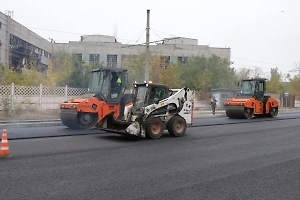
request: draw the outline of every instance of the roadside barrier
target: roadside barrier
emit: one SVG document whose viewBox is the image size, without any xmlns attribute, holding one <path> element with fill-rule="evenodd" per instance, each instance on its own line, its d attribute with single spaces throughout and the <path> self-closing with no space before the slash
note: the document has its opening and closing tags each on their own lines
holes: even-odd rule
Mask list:
<svg viewBox="0 0 300 200">
<path fill-rule="evenodd" d="M 11 156 L 8 143 L 6 129 L 3 129 L 2 136 L 0 151 L 0 158 L 8 158 L 12 157 L 12 154 Z"/>
</svg>

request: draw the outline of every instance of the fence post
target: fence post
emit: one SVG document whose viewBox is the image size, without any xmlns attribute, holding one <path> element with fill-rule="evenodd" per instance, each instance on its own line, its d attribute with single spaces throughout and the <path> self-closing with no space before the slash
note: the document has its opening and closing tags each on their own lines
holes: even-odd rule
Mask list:
<svg viewBox="0 0 300 200">
<path fill-rule="evenodd" d="M 15 88 L 14 83 L 12 83 L 11 88 L 11 109 L 14 110 L 14 99 L 13 101 L 14 97 L 15 90 L 14 86 Z"/>
<path fill-rule="evenodd" d="M 41 83 L 40 82 L 39 93 L 39 104 L 40 112 L 42 109 L 42 99 L 43 87 Z"/>
<path fill-rule="evenodd" d="M 65 89 L 65 101 L 69 100 L 68 99 L 68 86 L 66 84 Z"/>
</svg>

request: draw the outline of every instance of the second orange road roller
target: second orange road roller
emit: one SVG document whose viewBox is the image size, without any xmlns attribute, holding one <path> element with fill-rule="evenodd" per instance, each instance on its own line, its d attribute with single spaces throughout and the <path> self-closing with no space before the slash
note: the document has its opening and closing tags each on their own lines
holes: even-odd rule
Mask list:
<svg viewBox="0 0 300 200">
<path fill-rule="evenodd" d="M 255 78 L 253 79 L 248 79 L 242 80 L 241 85 L 241 93 L 235 97 L 227 100 L 223 103 L 226 113 L 227 117 L 232 118 L 241 118 L 250 119 L 254 117 L 260 117 L 258 116 L 269 117 L 276 117 L 278 114 L 279 101 L 274 98 L 270 96 L 265 94 L 266 92 L 266 80 L 268 79 L 262 78 Z"/>
</svg>

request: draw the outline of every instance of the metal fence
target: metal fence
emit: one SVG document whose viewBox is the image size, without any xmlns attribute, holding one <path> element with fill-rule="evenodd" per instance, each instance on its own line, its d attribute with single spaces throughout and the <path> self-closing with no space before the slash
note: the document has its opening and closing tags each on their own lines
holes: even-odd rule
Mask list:
<svg viewBox="0 0 300 200">
<path fill-rule="evenodd" d="M 55 87 L 43 86 L 41 83 L 40 86 L 22 86 L 16 85 L 13 83 L 10 85 L 4 85 L 0 86 L 0 111 L 6 107 L 13 110 L 15 109 L 19 109 L 23 110 L 32 108 L 33 109 L 45 110 L 50 109 L 58 109 L 61 102 L 65 101 L 74 97 L 77 97 L 87 92 L 87 88 L 74 88 L 66 86 L 64 87 Z"/>
</svg>

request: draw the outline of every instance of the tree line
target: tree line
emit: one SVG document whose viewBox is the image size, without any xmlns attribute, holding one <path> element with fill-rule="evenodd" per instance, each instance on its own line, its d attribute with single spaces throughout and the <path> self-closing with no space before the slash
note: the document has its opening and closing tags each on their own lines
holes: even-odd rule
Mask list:
<svg viewBox="0 0 300 200">
<path fill-rule="evenodd" d="M 214 55 L 210 57 L 198 56 L 193 56 L 188 58 L 187 62 L 183 63 L 179 62 L 173 63 L 160 56 L 151 55 L 149 61 L 149 78 L 154 83 L 164 84 L 172 88 L 188 87 L 203 94 L 209 94 L 211 89 L 220 88 L 238 88 L 237 84 L 240 80 L 244 79 L 260 77 L 261 79 L 262 70 L 257 67 L 253 69 L 248 68 L 244 68 L 237 70 L 231 67 L 229 61 Z M 89 80 L 89 72 L 94 68 L 104 68 L 103 63 L 93 64 L 88 64 L 79 61 L 70 54 L 65 52 L 58 52 L 52 59 L 48 66 L 47 71 L 42 72 L 33 66 L 29 65 L 22 69 L 22 73 L 15 72 L 14 70 L 3 66 L 0 75 L 0 85 L 8 85 L 13 82 L 17 85 L 32 86 L 36 86 L 41 83 L 47 86 L 63 86 L 67 85 L 70 87 L 87 88 Z M 291 95 L 300 96 L 300 69 L 298 75 L 292 77 L 288 76 L 284 77 L 277 67 L 273 67 L 270 72 L 270 77 L 267 81 L 267 93 L 278 93 L 282 94 L 287 90 Z M 122 67 L 128 69 L 129 79 L 129 87 L 135 82 L 143 82 L 145 73 L 145 53 L 138 56 L 127 56 L 122 61 Z"/>
</svg>

